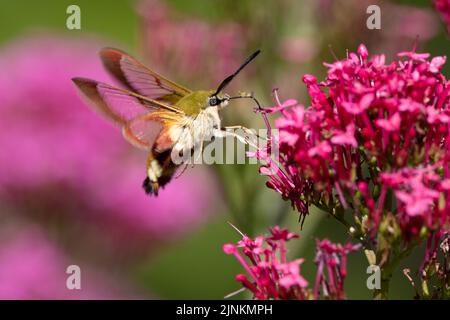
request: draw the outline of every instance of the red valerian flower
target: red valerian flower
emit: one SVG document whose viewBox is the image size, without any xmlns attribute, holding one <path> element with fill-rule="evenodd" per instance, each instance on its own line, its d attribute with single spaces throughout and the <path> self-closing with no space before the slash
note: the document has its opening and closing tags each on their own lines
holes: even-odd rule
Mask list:
<svg viewBox="0 0 450 320">
<path fill-rule="evenodd" d="M 319 296 L 319 290 L 322 289 L 323 295 L 333 297 L 336 299 L 345 299 L 344 288 L 344 281 L 346 277 L 346 256 L 351 252 L 359 250 L 362 246 L 359 244 L 355 245 L 348 243 L 343 246 L 339 244 L 333 244 L 327 239 L 321 241 L 317 241 L 317 251 L 315 261 L 318 267 L 315 285 L 314 296 L 317 300 Z"/>
<path fill-rule="evenodd" d="M 305 75 L 302 81 L 306 84 L 312 104 L 307 108 L 291 98 L 283 103 L 275 92 L 275 107 L 264 109 L 263 114 L 276 113 L 282 115 L 274 122 L 280 135 L 271 139 L 270 144 L 278 143 L 279 155 L 277 161 L 269 158 L 268 146 L 253 154 L 265 163 L 260 171 L 270 178 L 268 186 L 276 190 L 298 210 L 303 218 L 308 214 L 308 208 L 312 204 L 332 214 L 359 236 L 369 235 L 374 239 L 381 222 L 389 214 L 393 214 L 405 240 L 420 236 L 420 231 L 429 236 L 435 232 L 448 230 L 450 222 L 449 188 L 450 132 L 450 111 L 448 107 L 450 96 L 450 83 L 440 71 L 447 57 L 430 57 L 429 53 L 401 52 L 398 59 L 388 64 L 384 55 L 369 56 L 369 51 L 361 44 L 356 52 L 348 53 L 346 59 L 324 64 L 328 69 L 326 80 L 320 82 L 312 75 Z M 343 218 L 346 211 L 352 217 L 353 224 Z"/>
<path fill-rule="evenodd" d="M 255 299 L 294 299 L 298 300 L 326 298 L 331 299 L 345 299 L 343 283 L 346 275 L 346 254 L 359 249 L 359 245 L 347 244 L 343 246 L 331 243 L 329 240 L 317 241 L 318 252 L 316 258 L 318 268 L 315 289 L 308 289 L 309 283 L 301 274 L 301 266 L 305 259 L 298 259 L 288 262 L 286 254 L 285 242 L 298 237 L 296 233 L 291 233 L 286 229 L 281 229 L 277 226 L 270 229 L 271 234 L 267 236 L 258 236 L 254 240 L 243 234 L 237 245 L 226 244 L 222 247 L 226 254 L 232 254 L 244 268 L 247 274 L 238 274 L 235 279 L 252 293 Z"/>
</svg>

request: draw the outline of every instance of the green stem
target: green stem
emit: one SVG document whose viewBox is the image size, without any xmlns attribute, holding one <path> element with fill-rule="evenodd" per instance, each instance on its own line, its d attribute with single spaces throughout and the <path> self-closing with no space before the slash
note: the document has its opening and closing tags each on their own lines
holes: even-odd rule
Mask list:
<svg viewBox="0 0 450 320">
<path fill-rule="evenodd" d="M 387 270 L 383 268 L 381 270 L 381 278 L 380 289 L 375 289 L 373 296 L 375 300 L 388 300 L 389 291 L 389 287 L 393 272 L 391 271 L 393 270 Z"/>
<path fill-rule="evenodd" d="M 390 282 L 392 278 L 393 274 L 402 260 L 408 256 L 409 256 L 412 250 L 413 246 L 410 246 L 403 250 L 398 251 L 394 249 L 394 255 L 393 259 L 382 266 L 380 266 L 381 270 L 381 278 L 380 289 L 375 289 L 373 295 L 375 299 L 387 300 L 389 296 L 389 292 Z"/>
<path fill-rule="evenodd" d="M 355 228 L 343 217 L 337 215 L 333 213 L 333 210 L 324 205 L 316 204 L 314 204 L 316 207 L 325 212 L 330 216 L 332 217 L 341 224 L 345 228 L 347 233 L 353 238 L 359 242 L 363 242 L 359 235 L 356 234 L 351 230 Z"/>
</svg>

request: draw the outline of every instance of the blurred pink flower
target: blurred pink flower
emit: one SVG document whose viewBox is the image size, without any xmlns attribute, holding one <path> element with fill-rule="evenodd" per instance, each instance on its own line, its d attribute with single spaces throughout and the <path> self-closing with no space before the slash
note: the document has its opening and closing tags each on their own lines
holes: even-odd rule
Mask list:
<svg viewBox="0 0 450 320">
<path fill-rule="evenodd" d="M 214 207 L 217 191 L 211 175 L 206 171 L 198 168 L 173 181 L 157 198 L 147 197 L 140 186 L 145 175 L 145 154 L 127 144 L 123 139 L 120 132 L 98 115 L 94 113 L 82 102 L 70 80 L 74 76 L 83 76 L 101 80 L 109 79 L 102 69 L 97 53 L 100 48 L 98 41 L 64 39 L 50 36 L 22 40 L 3 49 L 0 55 L 0 149 L 0 199 L 27 216 L 64 217 L 85 225 L 85 227 L 98 226 L 98 234 L 125 248 L 138 244 L 148 245 L 150 240 L 161 239 L 170 239 L 204 220 Z"/>
<path fill-rule="evenodd" d="M 383 13 L 387 11 L 389 26 L 382 28 L 388 28 L 389 32 L 386 33 L 386 37 L 390 38 L 394 41 L 392 38 L 401 39 L 401 38 L 408 39 L 413 39 L 417 37 L 422 41 L 426 41 L 432 38 L 438 33 L 439 25 L 431 9 L 420 7 L 415 7 L 411 5 L 399 5 L 391 3 L 385 3 Z"/>
<path fill-rule="evenodd" d="M 70 259 L 64 255 L 60 249 L 53 244 L 36 229 L 29 228 L 6 238 L 2 235 L 0 249 L 0 299 L 118 299 L 138 297 L 128 289 L 123 287 L 115 279 L 114 281 L 83 263 L 79 263 L 77 259 Z M 71 265 L 77 265 L 80 269 L 80 279 L 81 289 L 69 290 L 66 285 L 67 278 L 71 275 L 66 273 L 67 267 Z"/>
<path fill-rule="evenodd" d="M 314 11 L 318 16 L 316 20 L 318 22 L 316 27 L 319 31 L 324 45 L 332 43 L 337 47 L 345 48 L 354 45 L 354 41 L 362 41 L 375 50 L 379 52 L 384 52 L 387 57 L 394 56 L 396 52 L 406 47 L 411 46 L 412 41 L 418 37 L 419 43 L 425 43 L 434 37 L 439 32 L 439 23 L 432 9 L 425 6 L 415 6 L 412 4 L 399 4 L 392 1 L 384 0 L 344 0 L 340 1 L 330 0 L 322 0 L 318 1 L 314 1 Z M 359 28 L 355 28 L 355 26 L 365 26 L 368 17 L 367 8 L 372 5 L 376 5 L 380 7 L 381 11 L 381 28 L 380 32 L 363 27 Z"/>
<path fill-rule="evenodd" d="M 221 81 L 225 75 L 232 73 L 241 62 L 244 45 L 243 28 L 236 23 L 221 23 L 214 24 L 191 18 L 174 11 L 166 4 L 158 0 L 146 0 L 139 3 L 138 12 L 142 18 L 142 25 L 144 49 L 150 61 L 155 68 L 163 69 L 186 80 L 197 78 L 204 82 L 204 75 L 208 73 L 208 84 L 214 86 L 209 80 Z"/>
<path fill-rule="evenodd" d="M 450 32 L 450 1 L 448 0 L 435 0 L 433 1 L 436 9 L 440 15 L 447 28 L 448 32 Z"/>
<path fill-rule="evenodd" d="M 291 37 L 293 38 L 287 38 L 282 41 L 280 50 L 281 55 L 286 61 L 296 63 L 305 63 L 313 59 L 318 52 L 318 48 L 316 44 L 313 40 L 307 38 L 303 38 L 299 37 L 297 38 Z"/>
</svg>

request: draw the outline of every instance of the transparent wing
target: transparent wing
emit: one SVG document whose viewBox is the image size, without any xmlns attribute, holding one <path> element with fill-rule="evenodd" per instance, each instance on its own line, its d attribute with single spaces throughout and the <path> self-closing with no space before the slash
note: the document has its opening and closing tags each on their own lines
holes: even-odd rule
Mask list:
<svg viewBox="0 0 450 320">
<path fill-rule="evenodd" d="M 163 109 L 176 113 L 183 113 L 183 112 L 160 101 L 158 101 L 148 98 L 127 90 L 119 88 L 103 83 L 94 80 L 82 78 L 74 78 L 73 81 L 84 97 L 86 97 L 95 111 L 99 112 L 111 120 L 122 125 L 140 115 L 158 110 Z"/>
<path fill-rule="evenodd" d="M 103 83 L 88 79 L 80 78 L 73 78 L 74 82 L 84 97 L 88 100 L 95 111 L 98 112 L 122 127 L 122 132 L 125 139 L 135 146 L 141 149 L 147 150 L 151 149 L 163 128 L 165 123 L 164 119 L 172 119 L 176 121 L 182 116 L 182 112 L 163 103 L 141 96 L 130 91 L 114 87 Z"/>
<path fill-rule="evenodd" d="M 145 150 L 151 150 L 163 128 L 163 124 L 161 122 L 149 119 L 144 115 L 136 118 L 132 120 L 122 127 L 122 133 L 125 139 L 133 145 L 138 148 Z"/>
<path fill-rule="evenodd" d="M 169 80 L 145 66 L 138 61 L 121 50 L 110 48 L 105 48 L 100 51 L 100 56 L 106 69 L 117 79 L 128 88 L 142 95 L 155 100 L 160 100 L 172 104 L 191 92 L 190 90 Z"/>
<path fill-rule="evenodd" d="M 180 124 L 183 120 L 181 115 L 175 115 L 166 111 L 158 111 L 154 113 L 149 113 L 139 116 L 127 123 L 127 125 L 123 127 L 123 133 L 127 140 L 144 149 L 153 147 L 158 152 L 163 152 L 172 148 L 175 143 L 177 142 L 182 131 Z"/>
</svg>

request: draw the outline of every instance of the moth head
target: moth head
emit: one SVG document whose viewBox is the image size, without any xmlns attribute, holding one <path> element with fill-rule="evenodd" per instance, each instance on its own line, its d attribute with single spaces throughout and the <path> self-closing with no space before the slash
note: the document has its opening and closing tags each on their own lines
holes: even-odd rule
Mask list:
<svg viewBox="0 0 450 320">
<path fill-rule="evenodd" d="M 214 93 L 208 97 L 207 103 L 208 107 L 218 107 L 219 109 L 223 108 L 228 104 L 230 97 L 228 94 L 217 93 L 219 94 Z"/>
</svg>

